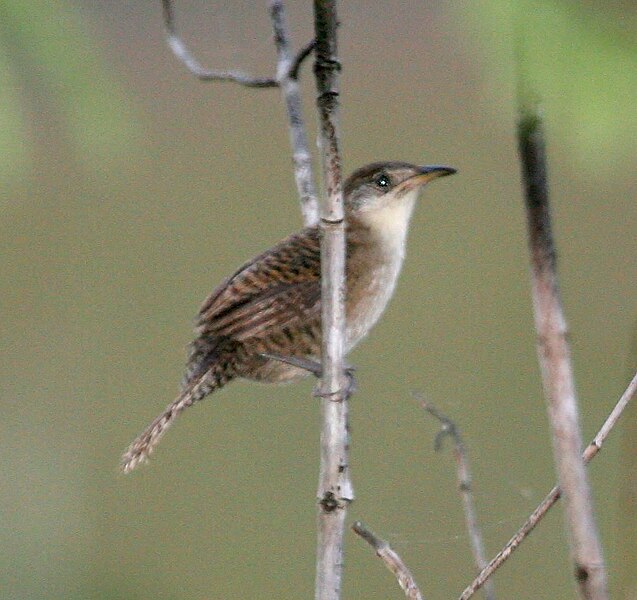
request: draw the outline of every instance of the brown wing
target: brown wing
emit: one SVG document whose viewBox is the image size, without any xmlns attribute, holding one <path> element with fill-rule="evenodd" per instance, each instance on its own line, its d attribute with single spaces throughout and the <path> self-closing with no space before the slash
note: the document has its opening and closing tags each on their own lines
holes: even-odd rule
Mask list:
<svg viewBox="0 0 637 600">
<path fill-rule="evenodd" d="M 216 289 L 204 302 L 197 317 L 196 328 L 200 338 L 225 338 L 240 341 L 287 329 L 305 321 L 307 316 L 320 316 L 320 248 L 318 228 L 309 228 L 287 238 L 268 251 L 242 266 L 239 270 Z"/>
</svg>

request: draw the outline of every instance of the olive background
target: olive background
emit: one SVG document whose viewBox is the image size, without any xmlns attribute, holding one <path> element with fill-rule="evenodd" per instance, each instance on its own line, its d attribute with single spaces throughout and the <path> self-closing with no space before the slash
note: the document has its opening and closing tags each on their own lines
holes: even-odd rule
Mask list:
<svg viewBox="0 0 637 600">
<path fill-rule="evenodd" d="M 185 412 L 147 464 L 127 477 L 118 472 L 119 457 L 130 441 L 174 396 L 180 379 L 192 317 L 208 292 L 244 261 L 301 226 L 283 106 L 278 90 L 253 90 L 226 83 L 201 83 L 185 71 L 164 44 L 159 3 L 7 0 L 0 10 L 1 75 L 0 192 L 1 401 L 0 598 L 15 599 L 74 599 L 299 598 L 313 595 L 319 412 L 311 381 L 280 387 L 238 382 Z M 375 159 L 450 164 L 460 172 L 426 187 L 412 222 L 405 265 L 394 299 L 375 330 L 348 358 L 357 367 L 358 392 L 351 400 L 351 467 L 356 496 L 347 520 L 361 519 L 389 541 L 410 566 L 427 598 L 455 598 L 474 575 L 449 444 L 438 454 L 432 448 L 438 427 L 412 397 L 418 391 L 458 423 L 469 450 L 477 507 L 489 556 L 495 554 L 551 487 L 556 478 L 535 349 L 523 207 L 515 138 L 514 9 L 503 1 L 349 3 L 340 4 L 341 124 L 345 173 Z M 531 74 L 544 98 L 552 201 L 563 299 L 570 331 L 584 438 L 590 440 L 627 384 L 636 365 L 636 116 L 634 108 L 636 10 L 633 2 L 526 2 L 517 17 L 530 29 Z M 613 598 L 637 598 L 635 409 L 631 409 L 589 470 Z M 182 1 L 175 6 L 182 37 L 204 65 L 271 75 L 275 58 L 265 3 Z M 560 505 L 544 521 L 494 579 L 500 598 L 575 598 Z M 367 545 L 348 532 L 343 598 L 400 598 L 403 594 Z M 312 38 L 311 3 L 288 2 L 291 33 L 296 49 Z M 305 115 L 315 148 L 314 84 L 309 62 L 302 71 Z"/>
</svg>

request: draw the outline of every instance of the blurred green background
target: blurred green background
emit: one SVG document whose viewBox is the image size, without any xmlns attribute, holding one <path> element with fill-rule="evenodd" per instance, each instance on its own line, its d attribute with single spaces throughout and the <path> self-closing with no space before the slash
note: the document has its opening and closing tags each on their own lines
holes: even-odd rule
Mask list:
<svg viewBox="0 0 637 600">
<path fill-rule="evenodd" d="M 313 594 L 319 410 L 310 382 L 281 388 L 238 383 L 187 412 L 163 441 L 150 464 L 128 476 L 117 473 L 120 454 L 135 435 L 172 399 L 179 383 L 192 316 L 207 293 L 240 263 L 300 226 L 284 112 L 278 91 L 197 82 L 171 55 L 163 40 L 159 3 L 4 0 L 0 8 L 0 224 L 2 456 L 0 598 L 90 599 L 297 598 Z M 410 396 L 416 389 L 458 422 L 470 449 L 477 503 L 489 556 L 499 549 L 551 486 L 555 477 L 535 352 L 527 270 L 525 228 L 516 151 L 513 67 L 514 9 L 508 2 L 373 2 L 341 4 L 342 136 L 346 172 L 375 159 L 453 164 L 460 174 L 428 187 L 413 221 L 406 264 L 395 298 L 375 331 L 349 358 L 358 369 L 359 391 L 352 401 L 352 469 L 357 499 L 349 513 L 389 539 L 410 565 L 427 598 L 453 598 L 473 574 L 450 453 L 433 454 L 432 443 L 437 427 Z M 590 439 L 627 383 L 635 361 L 637 255 L 636 251 L 637 83 L 637 10 L 633 2 L 557 1 L 516 3 L 528 32 L 529 72 L 544 97 L 553 205 L 565 307 L 570 326 L 585 439 Z M 614 598 L 637 598 L 636 410 L 631 411 L 589 470 Z M 198 1 L 179 1 L 176 12 L 184 38 L 204 65 L 268 74 L 274 72 L 274 53 L 265 3 Z M 494 579 L 501 598 L 570 598 L 574 593 L 559 507 Z M 344 598 L 402 598 L 402 593 L 365 543 L 348 534 Z M 288 3 L 295 47 L 311 39 L 311 4 Z M 302 84 L 312 140 L 315 132 L 312 71 L 305 67 Z"/>
</svg>

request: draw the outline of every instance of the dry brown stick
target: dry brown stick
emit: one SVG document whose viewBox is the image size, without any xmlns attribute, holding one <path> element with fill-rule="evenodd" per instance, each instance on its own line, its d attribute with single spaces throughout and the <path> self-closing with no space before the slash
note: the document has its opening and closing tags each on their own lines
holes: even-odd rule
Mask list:
<svg viewBox="0 0 637 600">
<path fill-rule="evenodd" d="M 321 230 L 322 374 L 320 388 L 322 417 L 320 475 L 317 494 L 318 500 L 318 528 L 315 600 L 338 600 L 341 595 L 345 522 L 347 506 L 354 499 L 349 470 L 348 389 L 344 375 L 345 291 L 345 237 L 341 166 L 338 131 L 338 74 L 340 66 L 337 56 L 337 21 L 335 0 L 314 0 L 315 40 L 315 73 L 317 89 L 317 104 L 319 116 L 319 140 L 326 196 L 321 208 L 320 226 Z"/>
<path fill-rule="evenodd" d="M 593 512 L 592 497 L 582 457 L 582 440 L 578 415 L 578 407 L 565 318 L 559 292 L 556 252 L 552 231 L 548 195 L 548 185 L 542 120 L 536 103 L 526 88 L 529 83 L 521 79 L 518 100 L 519 111 L 518 136 L 525 196 L 531 265 L 531 280 L 538 355 L 552 436 L 554 459 L 560 485 L 565 497 L 567 529 L 574 568 L 574 575 L 581 597 L 592 600 L 603 600 L 607 598 L 606 577 L 601 547 Z"/>
<path fill-rule="evenodd" d="M 309 226 L 314 225 L 318 222 L 319 214 L 318 202 L 312 174 L 312 158 L 309 148 L 302 110 L 302 105 L 298 82 L 298 73 L 301 62 L 307 57 L 314 47 L 314 41 L 304 47 L 295 58 L 291 53 L 285 9 L 282 0 L 271 0 L 269 9 L 274 31 L 274 38 L 278 56 L 277 73 L 277 80 L 281 89 L 288 116 L 290 142 L 292 149 L 295 178 L 305 225 Z"/>
<path fill-rule="evenodd" d="M 458 600 L 467 600 L 475 594 L 491 576 L 511 555 L 531 532 L 549 510 L 560 498 L 560 487 L 555 486 L 527 519 L 524 524 L 463 592 Z M 606 439 L 629 403 L 637 393 L 637 373 L 632 380 L 592 441 L 584 451 L 583 457 L 586 464 L 592 460 L 601 449 Z"/>
<path fill-rule="evenodd" d="M 384 562 L 386 566 L 395 576 L 399 585 L 409 600 L 423 600 L 423 597 L 410 571 L 399 555 L 395 552 L 385 540 L 379 538 L 360 521 L 356 521 L 352 526 L 353 531 L 373 547 L 378 557 Z"/>
<path fill-rule="evenodd" d="M 454 444 L 454 455 L 457 466 L 457 474 L 458 488 L 462 501 L 466 526 L 469 535 L 474 561 L 479 573 L 487 564 L 486 554 L 482 534 L 478 522 L 472 490 L 472 479 L 465 445 L 455 422 L 441 412 L 423 397 L 417 394 L 417 398 L 424 409 L 441 423 L 441 428 L 435 438 L 434 447 L 436 451 L 440 451 L 445 436 L 451 436 Z M 486 581 L 484 585 L 485 597 L 489 600 L 495 600 L 495 590 L 492 581 Z"/>
</svg>

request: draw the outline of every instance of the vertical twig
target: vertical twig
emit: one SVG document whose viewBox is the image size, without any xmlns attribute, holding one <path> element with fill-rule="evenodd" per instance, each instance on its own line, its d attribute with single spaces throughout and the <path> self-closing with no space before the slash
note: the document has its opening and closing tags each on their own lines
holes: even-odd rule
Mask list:
<svg viewBox="0 0 637 600">
<path fill-rule="evenodd" d="M 315 70 L 319 119 L 319 138 L 326 195 L 321 211 L 322 319 L 322 376 L 320 386 L 322 418 L 320 470 L 318 490 L 318 531 L 315 600 L 336 600 L 340 598 L 343 558 L 343 541 L 347 506 L 354 499 L 349 473 L 348 395 L 343 371 L 345 318 L 344 304 L 345 286 L 345 242 L 344 215 L 338 133 L 338 86 L 337 77 L 340 66 L 337 57 L 337 21 L 335 0 L 314 0 L 315 33 Z"/>
<path fill-rule="evenodd" d="M 441 423 L 441 428 L 435 438 L 434 447 L 436 451 L 441 450 L 444 437 L 448 435 L 453 439 L 454 447 L 454 455 L 457 466 L 457 474 L 458 488 L 462 501 L 467 532 L 468 532 L 475 564 L 479 573 L 483 570 L 487 564 L 486 553 L 473 499 L 472 480 L 466 448 L 459 430 L 455 423 L 424 398 L 417 394 L 421 407 Z M 484 586 L 485 597 L 489 600 L 495 600 L 495 590 L 492 581 L 487 581 Z"/>
<path fill-rule="evenodd" d="M 556 252 L 550 217 L 545 149 L 542 121 L 534 93 L 530 89 L 530 83 L 524 71 L 524 59 L 518 46 L 518 138 L 525 195 L 531 264 L 531 279 L 538 354 L 552 435 L 554 456 L 559 482 L 565 498 L 567 526 L 574 568 L 574 575 L 582 598 L 601 600 L 607 598 L 606 577 L 601 548 L 594 517 L 591 494 L 582 457 L 582 442 L 578 416 L 578 408 L 567 335 L 567 328 L 560 297 L 556 264 Z"/>
<path fill-rule="evenodd" d="M 561 493 L 559 486 L 554 486 L 537 508 L 532 513 L 524 524 L 463 592 L 458 600 L 468 600 L 513 553 L 541 520 L 551 507 L 559 500 Z M 600 451 L 606 439 L 616 424 L 622 414 L 632 399 L 637 393 L 637 373 L 632 380 L 607 418 L 595 437 L 585 450 L 583 454 L 584 463 L 588 464 Z"/>
<path fill-rule="evenodd" d="M 408 567 L 401 558 L 391 547 L 386 541 L 378 537 L 361 522 L 357 520 L 352 526 L 353 531 L 368 543 L 375 551 L 377 555 L 394 575 L 399 585 L 404 592 L 407 600 L 423 600 L 423 597 Z"/>
<path fill-rule="evenodd" d="M 277 80 L 281 89 L 288 116 L 290 142 L 292 149 L 295 178 L 305 225 L 309 226 L 318 224 L 319 214 L 318 203 L 312 173 L 312 160 L 309 148 L 302 111 L 302 105 L 298 82 L 298 65 L 307 54 L 302 53 L 295 59 L 291 53 L 286 15 L 282 0 L 272 0 L 269 7 L 273 28 L 278 60 L 277 69 Z M 308 52 L 314 47 L 314 41 L 303 49 Z"/>
</svg>

